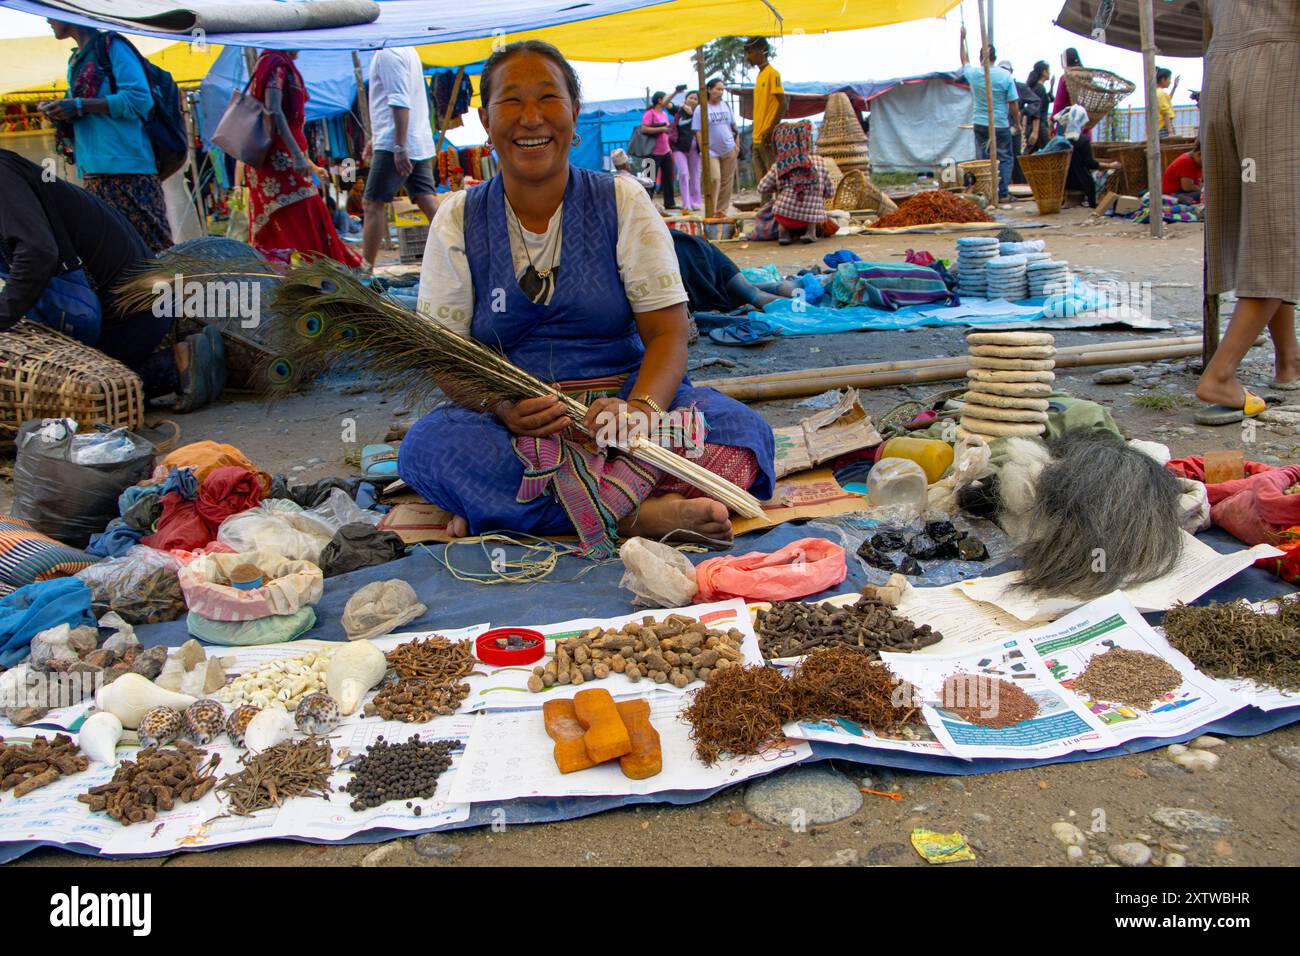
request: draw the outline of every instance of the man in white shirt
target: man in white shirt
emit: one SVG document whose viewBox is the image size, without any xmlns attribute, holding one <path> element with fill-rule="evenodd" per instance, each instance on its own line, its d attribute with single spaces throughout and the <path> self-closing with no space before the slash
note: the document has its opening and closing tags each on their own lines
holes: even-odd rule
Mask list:
<svg viewBox="0 0 1300 956">
<path fill-rule="evenodd" d="M 431 160 L 436 151 L 429 116 L 428 97 L 421 63 L 414 47 L 385 47 L 374 54 L 369 67 L 369 109 L 371 136 L 362 155 L 370 165 L 363 198 L 364 226 L 362 250 L 365 270 L 372 270 L 387 225 L 386 206 L 404 185 L 410 197 L 432 222 L 437 206 Z"/>
</svg>

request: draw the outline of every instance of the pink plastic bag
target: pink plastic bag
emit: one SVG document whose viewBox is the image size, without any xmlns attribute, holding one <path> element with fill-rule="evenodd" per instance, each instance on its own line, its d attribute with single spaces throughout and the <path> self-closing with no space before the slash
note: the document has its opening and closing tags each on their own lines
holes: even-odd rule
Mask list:
<svg viewBox="0 0 1300 956">
<path fill-rule="evenodd" d="M 791 600 L 820 592 L 844 581 L 847 575 L 845 552 L 841 546 L 823 538 L 806 538 L 790 544 L 773 553 L 753 552 L 741 556 L 712 558 L 696 566 L 697 602 L 719 601 L 736 597 L 764 601 Z"/>
</svg>

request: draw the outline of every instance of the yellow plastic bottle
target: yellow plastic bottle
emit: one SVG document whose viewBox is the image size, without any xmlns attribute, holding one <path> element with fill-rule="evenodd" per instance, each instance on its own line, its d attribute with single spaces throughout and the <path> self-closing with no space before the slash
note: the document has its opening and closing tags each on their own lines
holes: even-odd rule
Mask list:
<svg viewBox="0 0 1300 956">
<path fill-rule="evenodd" d="M 952 445 L 940 440 L 902 436 L 889 439 L 884 444 L 879 458 L 905 458 L 914 461 L 924 470 L 928 483 L 937 482 L 954 461 L 954 450 Z"/>
</svg>

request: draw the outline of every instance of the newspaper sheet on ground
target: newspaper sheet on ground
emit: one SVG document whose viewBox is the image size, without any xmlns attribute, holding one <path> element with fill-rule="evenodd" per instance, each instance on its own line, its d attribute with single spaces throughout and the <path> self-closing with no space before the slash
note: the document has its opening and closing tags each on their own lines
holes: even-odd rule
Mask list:
<svg viewBox="0 0 1300 956">
<path fill-rule="evenodd" d="M 967 758 L 1010 758 L 1033 759 L 1059 756 L 1081 749 L 1100 749 L 1114 745 L 1114 737 L 1071 695 L 1064 693 L 1032 649 L 1026 635 L 1007 635 L 1003 640 L 992 642 L 981 649 L 965 650 L 946 655 L 919 655 L 887 653 L 880 655 L 896 675 L 917 687 L 923 715 L 936 737 L 952 755 Z M 1002 728 L 986 727 L 964 719 L 943 706 L 943 683 L 948 676 L 962 673 L 984 675 L 1013 683 L 1032 697 L 1039 707 L 1036 717 Z M 994 714 L 999 703 L 992 699 L 968 703 Z"/>
<path fill-rule="evenodd" d="M 1183 531 L 1184 546 L 1176 565 L 1168 574 L 1153 581 L 1124 590 L 1139 612 L 1164 611 L 1179 602 L 1189 603 L 1262 558 L 1280 556 L 1282 552 L 1265 543 L 1245 550 L 1222 554 Z M 963 594 L 974 601 L 991 604 L 1022 621 L 1037 622 L 1052 620 L 1084 604 L 1084 600 L 1065 597 L 1046 599 L 1014 588 L 1021 578 L 1020 572 L 1014 571 L 1000 575 L 971 579 L 953 585 Z"/>
<path fill-rule="evenodd" d="M 905 752 L 934 756 L 952 756 L 931 730 L 928 724 L 910 724 L 896 737 L 882 736 L 846 718 L 832 718 L 824 721 L 792 722 L 782 728 L 788 737 L 798 739 Z"/>
<path fill-rule="evenodd" d="M 532 797 L 579 797 L 603 795 L 641 795 L 665 791 L 710 789 L 737 782 L 804 760 L 812 754 L 808 743 L 789 739 L 776 742 L 759 755 L 720 759 L 713 767 L 706 767 L 695 755 L 689 725 L 678 716 L 686 700 L 681 696 L 658 692 L 650 698 L 652 724 L 660 736 L 664 768 L 658 775 L 637 781 L 624 776 L 616 761 L 568 774 L 560 774 L 553 755 L 554 742 L 546 733 L 540 709 L 487 712 L 478 716 L 449 797 L 455 802 L 474 803 Z"/>
<path fill-rule="evenodd" d="M 1231 691 L 1227 684 L 1200 673 L 1186 657 L 1175 649 L 1141 617 L 1128 595 L 1118 592 L 1090 603 L 1048 627 L 1037 629 L 1024 637 L 1057 683 L 1106 727 L 1117 744 L 1143 737 L 1172 737 L 1194 730 L 1242 708 L 1248 701 Z M 1143 708 L 1095 699 L 1073 687 L 1073 682 L 1085 670 L 1092 658 L 1116 647 L 1161 657 L 1183 676 L 1183 684 Z"/>
<path fill-rule="evenodd" d="M 544 634 L 547 641 L 547 656 L 554 655 L 554 641 L 580 634 L 594 627 L 616 628 L 650 617 L 657 621 L 674 614 L 680 614 L 700 621 L 710 628 L 723 631 L 735 628 L 743 633 L 742 650 L 745 664 L 762 663 L 762 657 L 745 602 L 737 598 L 729 601 L 689 606 L 677 609 L 648 609 L 615 618 L 582 619 L 543 626 L 525 625 Z M 508 667 L 478 666 L 490 676 L 484 679 L 470 679 L 471 693 L 462 709 L 472 711 L 488 708 L 541 708 L 546 700 L 573 696 L 588 685 L 554 685 L 537 694 L 528 690 L 527 681 L 535 665 Z M 679 689 L 669 684 L 658 685 L 645 679 L 635 683 L 622 674 L 613 673 L 592 686 L 604 687 L 615 697 L 643 696 L 651 690 L 678 696 L 702 686 L 702 681 L 697 681 Z"/>
</svg>

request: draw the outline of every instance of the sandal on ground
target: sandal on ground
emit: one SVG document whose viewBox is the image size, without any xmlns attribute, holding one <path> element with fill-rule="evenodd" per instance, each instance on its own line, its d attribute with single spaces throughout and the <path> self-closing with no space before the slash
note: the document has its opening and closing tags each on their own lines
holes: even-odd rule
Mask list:
<svg viewBox="0 0 1300 956">
<path fill-rule="evenodd" d="M 1217 426 L 1230 424 L 1241 421 L 1245 418 L 1255 416 L 1264 411 L 1267 405 L 1264 399 L 1245 389 L 1245 398 L 1241 408 L 1218 404 L 1205 406 L 1196 412 L 1194 418 L 1197 423 L 1206 426 Z"/>
<path fill-rule="evenodd" d="M 719 345 L 730 346 L 752 347 L 770 342 L 779 337 L 780 331 L 770 323 L 759 319 L 752 319 L 737 322 L 723 328 L 715 329 L 709 332 L 710 339 Z"/>
</svg>

